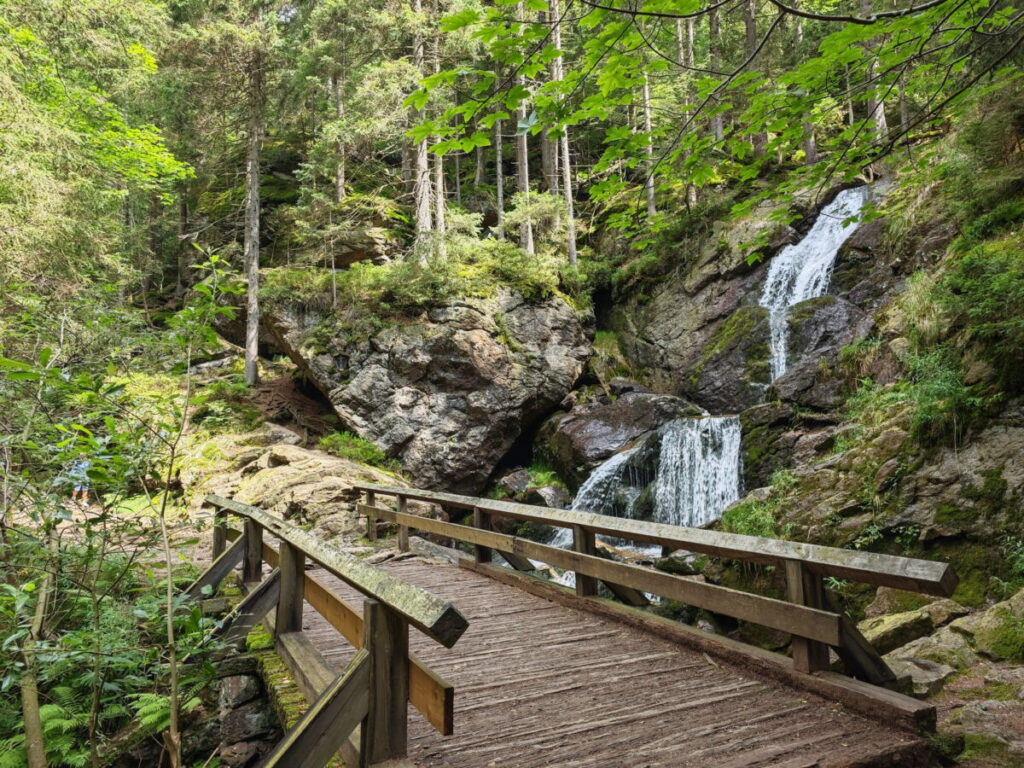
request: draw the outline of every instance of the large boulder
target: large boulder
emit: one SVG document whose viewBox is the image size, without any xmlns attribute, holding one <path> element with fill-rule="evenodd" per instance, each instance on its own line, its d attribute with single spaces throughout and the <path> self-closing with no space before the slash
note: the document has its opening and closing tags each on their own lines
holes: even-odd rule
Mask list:
<svg viewBox="0 0 1024 768">
<path fill-rule="evenodd" d="M 341 329 L 333 334 L 323 332 L 331 318 L 306 310 L 278 311 L 267 319 L 280 345 L 327 397 L 348 429 L 380 446 L 389 456 L 399 459 L 415 485 L 467 493 L 481 492 L 498 462 L 522 433 L 561 402 L 579 378 L 591 351 L 589 317 L 582 317 L 559 297 L 532 302 L 504 288 L 492 297 L 457 299 L 426 312 L 414 322 L 393 323 L 367 337 L 357 338 Z"/>
<path fill-rule="evenodd" d="M 594 468 L 624 447 L 672 420 L 702 415 L 700 408 L 680 398 L 628 390 L 615 399 L 604 398 L 576 405 L 568 413 L 557 413 L 544 423 L 538 433 L 538 441 L 546 458 L 555 470 L 565 479 L 578 486 Z"/>
</svg>

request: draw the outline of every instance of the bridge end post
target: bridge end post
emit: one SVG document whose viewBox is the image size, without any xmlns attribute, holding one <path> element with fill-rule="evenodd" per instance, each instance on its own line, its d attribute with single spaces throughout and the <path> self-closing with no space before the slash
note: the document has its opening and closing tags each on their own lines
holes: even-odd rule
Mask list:
<svg viewBox="0 0 1024 768">
<path fill-rule="evenodd" d="M 400 552 L 409 552 L 409 526 L 404 524 L 400 524 L 398 530 L 398 548 Z M 403 514 L 407 513 L 407 497 L 400 495 L 397 502 L 397 509 L 398 513 Z"/>
<path fill-rule="evenodd" d="M 280 589 L 274 632 L 278 635 L 302 631 L 302 622 L 305 579 L 305 554 L 294 546 L 282 540 L 279 551 Z"/>
<path fill-rule="evenodd" d="M 492 530 L 491 515 L 476 507 L 473 508 L 473 526 L 481 530 Z M 492 550 L 487 547 L 479 545 L 474 545 L 474 558 L 476 563 L 488 563 L 492 562 L 493 556 Z"/>
<path fill-rule="evenodd" d="M 574 548 L 576 552 L 586 555 L 596 555 L 596 549 L 595 534 L 577 523 L 572 526 Z M 581 597 L 592 597 L 598 595 L 597 580 L 593 577 L 584 575 L 577 571 L 575 578 L 577 595 Z"/>
<path fill-rule="evenodd" d="M 785 561 L 788 601 L 808 607 L 820 609 L 825 608 L 825 596 L 823 580 L 820 575 L 809 571 L 800 561 L 789 560 Z M 792 656 L 794 669 L 801 672 L 810 673 L 829 669 L 829 650 L 827 644 L 794 636 L 792 640 Z"/>
<path fill-rule="evenodd" d="M 245 550 L 242 563 L 242 580 L 245 585 L 262 582 L 263 531 L 262 526 L 247 518 L 243 522 L 245 535 Z"/>
<path fill-rule="evenodd" d="M 407 722 L 408 718 L 409 676 L 408 645 L 409 625 L 399 614 L 378 601 L 367 598 L 364 602 L 364 648 L 370 653 L 370 667 L 368 711 L 360 733 L 360 764 L 367 766 L 394 759 L 406 757 L 408 749 Z"/>
<path fill-rule="evenodd" d="M 375 515 L 367 510 L 367 529 L 366 534 L 368 540 L 373 541 L 377 540 L 377 529 L 376 527 L 377 519 Z M 375 492 L 371 491 L 366 491 L 366 502 L 368 507 L 375 507 Z"/>
<path fill-rule="evenodd" d="M 226 526 L 226 512 L 220 508 L 215 508 L 213 515 L 212 546 L 212 560 L 214 561 L 225 551 L 227 535 Z"/>
</svg>

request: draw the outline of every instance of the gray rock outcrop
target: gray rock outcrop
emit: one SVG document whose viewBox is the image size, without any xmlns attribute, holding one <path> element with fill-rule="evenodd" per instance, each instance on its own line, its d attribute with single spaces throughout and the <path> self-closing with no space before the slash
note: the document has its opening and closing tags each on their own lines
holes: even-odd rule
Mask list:
<svg viewBox="0 0 1024 768">
<path fill-rule="evenodd" d="M 494 297 L 455 300 L 422 314 L 414 323 L 394 323 L 361 339 L 341 331 L 313 345 L 309 331 L 319 326 L 322 340 L 325 317 L 316 313 L 279 311 L 267 319 L 279 344 L 320 389 L 348 428 L 401 462 L 406 473 L 417 486 L 469 493 L 481 492 L 497 464 L 521 434 L 560 403 L 579 378 L 592 351 L 589 323 L 559 297 L 531 303 L 512 291 L 500 290 Z"/>
</svg>

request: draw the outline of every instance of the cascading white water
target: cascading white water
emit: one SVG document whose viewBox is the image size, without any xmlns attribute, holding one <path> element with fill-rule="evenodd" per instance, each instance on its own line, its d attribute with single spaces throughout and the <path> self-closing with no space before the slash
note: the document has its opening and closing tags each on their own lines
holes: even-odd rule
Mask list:
<svg viewBox="0 0 1024 768">
<path fill-rule="evenodd" d="M 846 220 L 860 213 L 867 198 L 867 186 L 841 191 L 834 200 L 822 209 L 811 229 L 798 243 L 788 246 L 772 259 L 759 304 L 769 310 L 771 370 L 773 380 L 782 375 L 787 368 L 788 338 L 788 309 L 799 302 L 824 295 L 828 288 L 832 271 L 839 249 L 857 226 L 856 222 L 844 224 Z"/>
<path fill-rule="evenodd" d="M 740 497 L 740 454 L 741 432 L 739 418 L 733 416 L 674 421 L 667 426 L 662 439 L 660 458 L 654 492 L 656 521 L 680 526 L 700 527 L 717 519 L 725 508 Z"/>
<path fill-rule="evenodd" d="M 710 417 L 676 420 L 662 427 L 656 471 L 653 476 L 634 460 L 644 445 L 638 445 L 612 456 L 595 470 L 579 490 L 571 508 L 576 510 L 621 517 L 636 517 L 636 504 L 649 486 L 653 500 L 653 519 L 657 522 L 686 526 L 702 526 L 716 519 L 726 507 L 740 496 L 740 426 L 738 416 Z M 571 534 L 561 533 L 554 543 L 563 546 L 571 542 Z"/>
</svg>

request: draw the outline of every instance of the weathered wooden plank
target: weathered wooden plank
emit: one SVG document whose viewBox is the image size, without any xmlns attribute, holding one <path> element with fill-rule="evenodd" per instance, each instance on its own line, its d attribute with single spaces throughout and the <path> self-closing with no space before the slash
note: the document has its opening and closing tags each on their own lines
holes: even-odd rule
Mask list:
<svg viewBox="0 0 1024 768">
<path fill-rule="evenodd" d="M 304 599 L 305 575 L 305 555 L 301 550 L 286 541 L 282 541 L 279 551 L 280 591 L 276 616 L 276 630 L 280 635 L 301 631 Z"/>
<path fill-rule="evenodd" d="M 409 652 L 409 701 L 437 731 L 447 736 L 454 734 L 454 708 L 455 686 L 429 668 L 416 654 Z M 305 576 L 305 600 L 315 610 L 355 648 L 362 648 L 364 634 L 363 619 L 357 609 L 335 594 L 315 576 L 307 572 Z M 277 550 L 264 541 L 264 560 L 276 565 L 278 561 Z"/>
<path fill-rule="evenodd" d="M 352 731 L 366 715 L 368 708 L 368 686 L 370 675 L 370 659 L 367 651 L 360 651 L 342 674 L 328 686 L 309 708 L 296 725 L 275 748 L 261 765 L 265 768 L 322 768 L 341 747 Z"/>
<path fill-rule="evenodd" d="M 276 633 L 275 646 L 279 655 L 288 668 L 306 699 L 312 702 L 334 681 L 336 674 L 307 636 L 303 632 Z M 268 615 L 267 628 L 272 632 L 276 629 L 274 621 Z"/>
<path fill-rule="evenodd" d="M 785 565 L 787 584 L 787 596 L 792 603 L 818 609 L 823 608 L 825 603 L 824 589 L 820 575 L 808 572 L 799 561 L 787 561 Z M 793 664 L 796 670 L 808 673 L 829 669 L 829 654 L 827 645 L 800 637 L 794 637 L 791 644 Z"/>
<path fill-rule="evenodd" d="M 408 671 L 408 625 L 402 617 L 378 601 L 364 600 L 364 648 L 370 655 L 369 701 L 367 715 L 362 727 L 360 752 L 365 763 L 369 765 L 406 756 L 408 737 L 407 733 Z"/>
<path fill-rule="evenodd" d="M 410 515 L 399 516 L 397 512 L 378 508 L 376 514 L 382 519 L 394 522 L 404 522 L 411 527 L 514 553 L 605 581 L 609 581 L 810 639 L 834 645 L 838 644 L 840 635 L 839 617 L 833 613 L 692 580 L 635 565 L 615 562 L 595 556 L 564 550 L 524 539 L 447 522 Z"/>
<path fill-rule="evenodd" d="M 210 502 L 255 520 L 267 531 L 294 546 L 323 567 L 369 597 L 379 600 L 400 613 L 413 625 L 446 647 L 452 647 L 468 626 L 466 620 L 450 602 L 441 599 L 421 588 L 408 584 L 384 571 L 322 541 L 314 535 L 269 514 L 263 510 L 211 494 L 205 498 Z"/>
<path fill-rule="evenodd" d="M 244 639 L 255 625 L 261 622 L 266 614 L 276 605 L 280 594 L 280 571 L 276 568 L 262 582 L 249 592 L 230 614 L 214 631 L 214 636 L 222 638 L 225 642 L 230 643 Z"/>
<path fill-rule="evenodd" d="M 376 518 L 372 512 L 367 512 L 367 529 L 366 533 L 368 540 L 373 541 L 377 539 L 377 533 Z M 375 506 L 375 495 L 373 491 L 367 491 L 367 506 L 371 508 Z"/>
<path fill-rule="evenodd" d="M 534 576 L 487 564 L 477 564 L 468 558 L 459 560 L 460 567 L 483 574 L 498 581 L 569 607 L 603 616 L 692 648 L 790 686 L 797 691 L 809 691 L 843 704 L 852 710 L 889 724 L 924 733 L 935 731 L 936 707 L 907 696 L 832 672 L 819 672 L 809 675 L 795 671 L 788 657 L 718 635 L 709 633 L 654 614 L 600 598 L 580 598 L 570 589 Z"/>
<path fill-rule="evenodd" d="M 193 600 L 202 597 L 204 588 L 211 587 L 215 592 L 221 581 L 242 561 L 245 550 L 246 540 L 244 535 L 233 542 L 185 591 L 185 595 Z"/>
<path fill-rule="evenodd" d="M 262 528 L 256 523 L 249 519 L 244 519 L 243 524 L 246 543 L 245 554 L 243 558 L 242 577 L 243 583 L 255 583 L 260 581 L 262 577 Z"/>
<path fill-rule="evenodd" d="M 847 673 L 859 679 L 879 686 L 895 688 L 897 681 L 896 675 L 850 619 L 843 615 L 841 628 L 842 642 L 836 649 Z"/>
<path fill-rule="evenodd" d="M 595 533 L 751 562 L 780 565 L 787 560 L 801 560 L 808 569 L 823 576 L 830 576 L 941 596 L 950 596 L 959 581 L 955 571 L 948 563 L 834 548 L 817 545 L 633 520 L 570 510 L 562 510 L 497 500 L 490 500 L 445 493 L 369 484 L 356 484 L 357 489 L 389 495 L 404 494 L 407 498 L 467 509 L 479 508 L 490 513 L 562 527 L 581 525 Z"/>
</svg>

